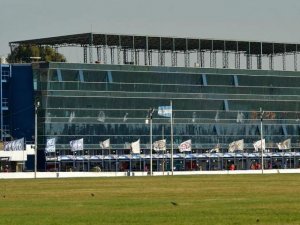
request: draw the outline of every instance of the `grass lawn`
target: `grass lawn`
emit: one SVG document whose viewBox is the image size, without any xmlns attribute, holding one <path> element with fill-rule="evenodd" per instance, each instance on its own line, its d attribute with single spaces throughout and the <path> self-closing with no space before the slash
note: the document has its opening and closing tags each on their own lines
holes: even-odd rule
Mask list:
<svg viewBox="0 0 300 225">
<path fill-rule="evenodd" d="M 101 224 L 108 225 L 113 224 L 146 225 L 185 225 L 196 224 L 211 225 L 264 224 L 275 225 L 300 224 L 300 174 L 277 174 L 275 175 L 220 175 L 146 177 L 90 178 L 70 179 L 0 180 L 0 224 L 11 225 L 34 225 L 38 224 L 45 225 L 90 225 Z"/>
</svg>

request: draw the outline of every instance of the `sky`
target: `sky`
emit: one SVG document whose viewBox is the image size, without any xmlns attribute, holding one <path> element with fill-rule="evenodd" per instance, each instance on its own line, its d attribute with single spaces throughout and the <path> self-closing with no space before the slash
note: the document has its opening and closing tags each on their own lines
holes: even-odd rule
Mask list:
<svg viewBox="0 0 300 225">
<path fill-rule="evenodd" d="M 299 27 L 300 17 L 300 0 L 294 0 L 169 0 L 54 0 L 0 0 L 0 25 L 1 29 L 0 36 L 0 56 L 6 56 L 10 51 L 8 42 L 23 40 L 81 33 L 92 31 L 96 33 L 132 34 L 204 38 L 277 42 L 300 43 L 300 31 Z"/>
</svg>

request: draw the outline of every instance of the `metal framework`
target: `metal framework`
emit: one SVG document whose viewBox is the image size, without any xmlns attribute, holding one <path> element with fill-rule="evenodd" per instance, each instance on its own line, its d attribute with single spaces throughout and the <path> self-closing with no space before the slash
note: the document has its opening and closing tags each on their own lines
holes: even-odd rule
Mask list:
<svg viewBox="0 0 300 225">
<path fill-rule="evenodd" d="M 9 42 L 11 52 L 17 45 L 28 45 L 51 46 L 57 50 L 60 47 L 83 47 L 83 62 L 86 63 L 121 64 L 169 66 L 178 66 L 191 67 L 189 66 L 202 67 L 209 66 L 213 68 L 221 67 L 224 68 L 237 68 L 253 69 L 254 65 L 252 63 L 253 57 L 257 58 L 256 69 L 287 70 L 287 65 L 293 70 L 298 71 L 298 66 L 297 57 L 300 44 L 292 43 L 283 43 L 252 41 L 224 40 L 189 38 L 154 36 L 128 35 L 89 33 L 77 34 L 19 41 Z M 274 57 L 281 57 L 280 65 L 274 68 Z M 263 66 L 264 56 L 269 61 L 268 65 Z M 183 55 L 183 61 L 179 60 L 179 55 Z M 222 62 L 218 64 L 218 60 L 221 56 Z M 293 58 L 288 63 L 288 56 Z M 94 57 L 93 49 L 97 49 Z M 92 60 L 96 56 L 97 60 Z M 204 62 L 208 59 L 209 63 Z"/>
</svg>

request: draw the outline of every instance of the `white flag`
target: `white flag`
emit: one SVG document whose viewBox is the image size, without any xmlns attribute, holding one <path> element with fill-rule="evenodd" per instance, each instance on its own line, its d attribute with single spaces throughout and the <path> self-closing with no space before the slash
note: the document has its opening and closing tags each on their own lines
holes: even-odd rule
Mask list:
<svg viewBox="0 0 300 225">
<path fill-rule="evenodd" d="M 106 141 L 100 142 L 100 147 L 103 149 L 109 149 L 110 147 L 110 139 L 109 138 L 105 140 Z"/>
<path fill-rule="evenodd" d="M 153 150 L 158 151 L 166 151 L 166 139 L 162 139 L 162 140 L 155 141 L 153 144 Z"/>
<path fill-rule="evenodd" d="M 159 106 L 158 109 L 158 115 L 166 117 L 171 117 L 172 113 L 172 107 L 170 106 Z"/>
<path fill-rule="evenodd" d="M 229 144 L 228 152 L 233 152 L 237 150 L 239 150 L 243 151 L 244 149 L 244 141 L 242 138 L 241 140 L 235 141 Z"/>
<path fill-rule="evenodd" d="M 49 138 L 51 139 L 47 139 L 45 151 L 48 152 L 55 152 L 56 146 L 55 147 L 56 143 L 54 142 L 56 142 L 55 138 Z"/>
<path fill-rule="evenodd" d="M 70 114 L 68 122 L 71 123 L 75 117 L 75 113 L 73 110 Z"/>
<path fill-rule="evenodd" d="M 217 111 L 215 117 L 215 122 L 219 122 L 220 120 L 219 115 L 219 111 Z"/>
<path fill-rule="evenodd" d="M 4 142 L 4 151 L 10 151 L 10 148 L 11 142 Z"/>
<path fill-rule="evenodd" d="M 281 150 L 286 150 L 291 148 L 291 139 L 288 139 L 282 142 L 278 143 L 277 144 L 277 145 L 280 151 Z"/>
<path fill-rule="evenodd" d="M 180 152 L 191 151 L 192 151 L 192 143 L 190 138 L 189 140 L 182 142 L 178 147 Z"/>
<path fill-rule="evenodd" d="M 236 122 L 239 123 L 243 123 L 245 118 L 244 114 L 243 113 L 238 111 Z"/>
<path fill-rule="evenodd" d="M 259 151 L 257 150 L 261 149 L 265 150 L 265 139 L 261 139 L 263 140 L 259 140 L 254 143 L 253 144 L 255 151 Z"/>
<path fill-rule="evenodd" d="M 217 144 L 216 146 L 209 151 L 209 153 L 219 153 L 220 151 L 220 144 Z"/>
<path fill-rule="evenodd" d="M 139 138 L 136 142 L 132 142 L 131 145 L 131 147 L 132 153 L 136 154 L 140 154 L 140 140 Z"/>
<path fill-rule="evenodd" d="M 71 151 L 76 151 L 83 150 L 83 138 L 80 139 L 71 141 L 70 140 Z"/>
<path fill-rule="evenodd" d="M 4 151 L 21 151 L 25 150 L 24 145 L 24 138 L 20 138 L 22 139 L 18 139 L 13 141 L 5 142 L 4 145 Z"/>
</svg>

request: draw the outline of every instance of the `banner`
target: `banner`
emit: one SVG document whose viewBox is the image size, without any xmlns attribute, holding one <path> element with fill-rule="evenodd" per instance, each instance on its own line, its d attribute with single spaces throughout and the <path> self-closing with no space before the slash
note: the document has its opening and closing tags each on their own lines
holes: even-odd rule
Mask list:
<svg viewBox="0 0 300 225">
<path fill-rule="evenodd" d="M 291 139 L 288 139 L 282 142 L 278 143 L 277 142 L 278 149 L 281 150 L 287 150 L 291 148 Z"/>
<path fill-rule="evenodd" d="M 170 106 L 159 106 L 158 109 L 158 115 L 166 117 L 171 117 L 172 113 L 172 107 Z"/>
<path fill-rule="evenodd" d="M 191 151 L 192 151 L 192 143 L 190 138 L 189 140 L 182 142 L 178 147 L 180 152 Z"/>
<path fill-rule="evenodd" d="M 239 150 L 243 151 L 244 149 L 244 141 L 242 138 L 241 140 L 235 141 L 229 144 L 228 152 L 233 152 L 237 150 Z"/>
<path fill-rule="evenodd" d="M 255 151 L 259 151 L 257 150 L 261 149 L 265 150 L 265 139 L 263 139 L 261 140 L 263 141 L 259 140 L 254 143 L 253 144 Z M 262 142 L 262 147 L 261 145 Z"/>
<path fill-rule="evenodd" d="M 99 143 L 101 148 L 104 149 L 109 149 L 110 147 L 110 140 L 108 137 L 108 139 L 104 141 Z"/>
<path fill-rule="evenodd" d="M 166 151 L 166 139 L 162 139 L 162 140 L 155 141 L 153 144 L 153 150 L 158 151 Z"/>
<path fill-rule="evenodd" d="M 54 138 L 50 138 L 52 139 L 47 139 L 45 151 L 48 153 L 49 152 L 55 152 L 56 148 L 56 139 Z"/>
<path fill-rule="evenodd" d="M 136 142 L 132 142 L 131 145 L 131 149 L 133 154 L 140 154 L 140 140 L 139 138 Z"/>
<path fill-rule="evenodd" d="M 5 142 L 4 145 L 4 151 L 23 151 L 25 150 L 24 145 L 24 138 L 20 138 L 22 139 L 18 139 L 13 141 Z"/>
<path fill-rule="evenodd" d="M 71 152 L 72 151 L 76 151 L 83 150 L 83 138 L 76 140 L 74 140 L 70 141 Z"/>
</svg>

